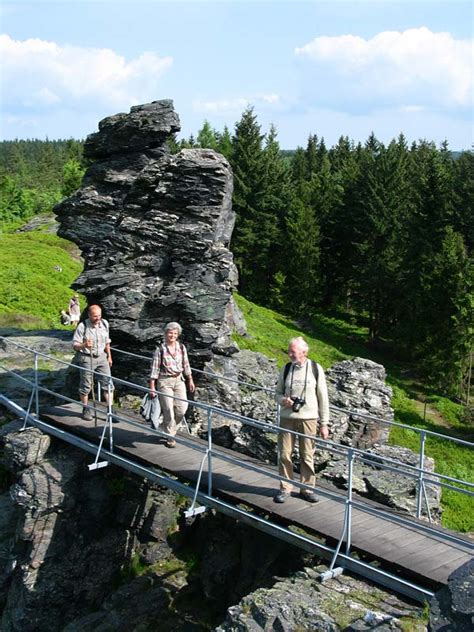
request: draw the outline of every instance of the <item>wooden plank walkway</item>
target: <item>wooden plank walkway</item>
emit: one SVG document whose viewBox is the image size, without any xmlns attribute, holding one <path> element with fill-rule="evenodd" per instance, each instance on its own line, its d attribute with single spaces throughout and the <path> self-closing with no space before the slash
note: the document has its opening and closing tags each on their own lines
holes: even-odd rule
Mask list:
<svg viewBox="0 0 474 632">
<path fill-rule="evenodd" d="M 312 505 L 294 495 L 281 505 L 272 502 L 279 483 L 265 472 L 278 473 L 275 467 L 263 465 L 254 458 L 213 445 L 213 494 L 234 505 L 243 503 L 268 515 L 276 524 L 294 525 L 317 537 L 339 540 L 343 529 L 344 503 L 322 496 L 319 503 Z M 376 507 L 385 511 L 386 518 L 372 515 L 354 507 L 352 514 L 352 543 L 351 548 L 385 562 L 399 570 L 408 578 L 430 587 L 446 584 L 449 575 L 473 556 L 472 542 L 465 538 L 466 545 L 439 540 L 435 535 L 421 533 L 417 528 L 398 525 L 393 520 L 393 513 L 385 506 L 359 498 L 367 507 Z M 175 449 L 168 449 L 161 438 L 152 432 L 139 416 L 129 415 L 132 420 L 141 424 L 137 427 L 122 421 L 113 424 L 114 450 L 131 460 L 153 467 L 158 467 L 184 481 L 196 482 L 207 443 L 186 433 L 181 436 L 202 451 L 178 443 Z M 44 408 L 40 412 L 40 418 L 97 444 L 106 418 L 98 412 L 98 424 L 84 421 L 80 415 L 80 407 L 75 404 Z M 259 473 L 240 465 L 224 461 L 214 450 L 260 468 Z M 207 491 L 207 459 L 205 459 L 201 487 L 202 491 Z M 346 497 L 334 488 L 318 483 L 318 487 L 338 494 L 342 500 Z M 448 531 L 440 527 L 435 527 L 440 534 Z M 103 447 L 108 448 L 107 437 Z M 419 522 L 413 517 L 413 524 Z"/>
</svg>

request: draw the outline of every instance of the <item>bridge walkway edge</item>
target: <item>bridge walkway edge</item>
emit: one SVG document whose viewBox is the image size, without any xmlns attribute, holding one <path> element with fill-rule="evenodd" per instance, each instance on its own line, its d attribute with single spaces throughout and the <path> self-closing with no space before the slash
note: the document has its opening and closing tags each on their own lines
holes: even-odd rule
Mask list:
<svg viewBox="0 0 474 632">
<path fill-rule="evenodd" d="M 233 504 L 244 504 L 282 525 L 303 529 L 314 537 L 338 541 L 342 533 L 345 495 L 341 494 L 341 502 L 324 495 L 318 504 L 311 505 L 294 495 L 282 505 L 277 505 L 272 501 L 279 482 L 270 475 L 277 473 L 275 467 L 260 462 L 250 456 L 213 445 L 212 479 L 214 494 Z M 466 537 L 466 545 L 438 540 L 434 535 L 422 533 L 416 529 L 417 518 L 410 518 L 414 524 L 413 528 L 397 524 L 396 515 L 384 506 L 366 499 L 360 499 L 364 505 L 386 510 L 385 518 L 372 515 L 358 508 L 353 508 L 351 549 L 385 563 L 411 579 L 431 588 L 436 588 L 447 583 L 448 575 L 472 557 L 472 544 Z M 114 449 L 140 463 L 163 470 L 179 479 L 195 484 L 203 458 L 204 462 L 201 491 L 207 490 L 207 460 L 204 455 L 208 443 L 188 434 L 182 437 L 196 445 L 196 449 L 178 443 L 171 451 L 139 416 L 134 416 L 134 422 L 141 421 L 140 426 L 131 426 L 122 420 L 113 425 Z M 72 433 L 97 443 L 106 417 L 99 412 L 97 429 L 94 422 L 84 421 L 80 416 L 80 407 L 74 404 L 42 408 L 40 417 Z M 264 468 L 265 472 L 257 472 L 219 458 L 219 454 L 237 458 L 247 464 Z M 317 482 L 317 487 L 334 495 L 335 489 Z M 441 534 L 450 533 L 446 528 L 431 526 Z"/>
</svg>

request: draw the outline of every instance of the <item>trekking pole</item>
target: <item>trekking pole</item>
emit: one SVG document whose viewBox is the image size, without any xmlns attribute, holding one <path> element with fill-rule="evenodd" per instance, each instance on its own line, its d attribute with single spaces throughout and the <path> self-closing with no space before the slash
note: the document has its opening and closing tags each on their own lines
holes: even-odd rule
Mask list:
<svg viewBox="0 0 474 632">
<path fill-rule="evenodd" d="M 90 361 L 90 367 L 92 386 L 91 390 L 94 414 L 94 425 L 96 429 L 98 424 L 97 414 L 97 410 L 95 394 L 95 384 L 93 368 L 93 362 L 92 347 L 89 351 Z"/>
</svg>

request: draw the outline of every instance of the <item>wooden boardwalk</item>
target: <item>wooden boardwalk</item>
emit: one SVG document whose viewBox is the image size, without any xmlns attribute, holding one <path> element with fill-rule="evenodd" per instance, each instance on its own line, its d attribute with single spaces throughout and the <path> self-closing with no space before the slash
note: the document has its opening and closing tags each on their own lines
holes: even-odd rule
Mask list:
<svg viewBox="0 0 474 632">
<path fill-rule="evenodd" d="M 340 539 L 343 527 L 344 503 L 322 496 L 319 503 L 312 505 L 296 496 L 279 505 L 272 502 L 279 483 L 265 472 L 276 472 L 276 468 L 262 464 L 256 459 L 213 445 L 212 478 L 213 495 L 233 505 L 244 504 L 262 512 L 277 524 L 302 528 L 311 535 L 334 542 Z M 384 508 L 386 517 L 374 516 L 354 507 L 352 513 L 352 537 L 351 551 L 356 550 L 385 563 L 391 571 L 399 571 L 406 577 L 432 589 L 447 583 L 448 576 L 473 556 L 472 542 L 465 538 L 465 545 L 442 540 L 413 528 L 397 524 L 387 507 L 358 498 L 368 507 Z M 201 450 L 178 444 L 175 449 L 168 449 L 162 440 L 137 416 L 129 418 L 142 422 L 138 428 L 123 421 L 113 424 L 114 451 L 134 461 L 153 467 L 158 467 L 182 481 L 196 482 L 207 443 L 187 434 L 181 436 Z M 98 414 L 98 425 L 82 420 L 79 407 L 76 403 L 42 409 L 39 418 L 97 444 L 105 422 L 104 415 Z M 244 462 L 264 469 L 259 473 L 219 458 L 219 453 L 237 458 Z M 207 491 L 207 459 L 205 459 L 201 488 Z M 317 483 L 318 487 L 338 493 L 343 501 L 346 496 L 334 489 Z M 435 527 L 440 534 L 449 532 L 440 527 Z M 103 446 L 108 449 L 108 438 Z M 420 522 L 413 518 L 412 523 Z"/>
</svg>

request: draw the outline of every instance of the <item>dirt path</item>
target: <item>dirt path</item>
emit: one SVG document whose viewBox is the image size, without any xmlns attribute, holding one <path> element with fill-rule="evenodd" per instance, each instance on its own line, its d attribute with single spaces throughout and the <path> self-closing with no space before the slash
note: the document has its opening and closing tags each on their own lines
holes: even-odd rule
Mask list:
<svg viewBox="0 0 474 632">
<path fill-rule="evenodd" d="M 417 400 L 413 400 L 418 412 L 422 418 L 426 416 L 426 420 L 431 422 L 441 427 L 447 428 L 451 428 L 451 425 L 449 423 L 438 410 L 434 408 L 428 403 L 426 403 L 426 414 L 425 411 L 425 403 L 421 401 Z"/>
</svg>

